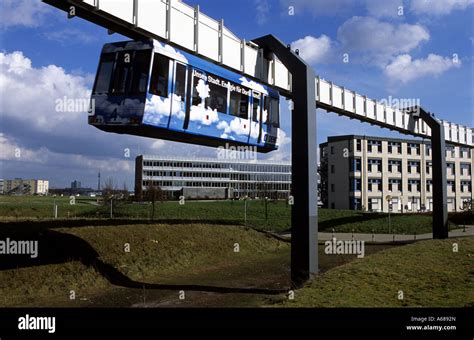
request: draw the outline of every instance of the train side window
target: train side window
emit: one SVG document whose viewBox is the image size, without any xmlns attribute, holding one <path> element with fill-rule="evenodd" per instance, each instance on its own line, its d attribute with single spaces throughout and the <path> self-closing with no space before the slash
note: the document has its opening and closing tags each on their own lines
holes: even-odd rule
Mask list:
<svg viewBox="0 0 474 340">
<path fill-rule="evenodd" d="M 113 69 L 115 58 L 115 53 L 109 53 L 107 54 L 103 54 L 100 61 L 98 73 L 93 93 L 97 94 L 98 93 L 108 93 L 113 73 Z"/>
<path fill-rule="evenodd" d="M 263 102 L 264 100 L 263 107 L 266 112 L 267 112 L 266 115 L 263 113 L 262 118 L 262 122 L 263 124 L 267 124 L 270 113 L 271 115 L 270 106 L 270 101 L 269 97 L 265 96 L 264 95 Z"/>
<path fill-rule="evenodd" d="M 205 107 L 212 110 L 216 110 L 221 113 L 227 113 L 227 92 L 228 92 L 227 88 L 213 83 L 208 81 L 207 85 L 209 86 L 209 97 L 205 99 Z"/>
<path fill-rule="evenodd" d="M 132 94 L 142 94 L 146 93 L 150 61 L 151 52 L 148 50 L 142 50 L 140 51 L 136 51 L 133 66 L 133 71 L 131 91 Z"/>
<path fill-rule="evenodd" d="M 271 97 L 269 101 L 270 101 L 270 113 L 271 111 L 270 117 L 270 121 L 271 125 L 275 127 L 279 127 L 279 99 L 273 98 Z"/>
<path fill-rule="evenodd" d="M 155 53 L 154 58 L 153 64 L 152 73 L 150 84 L 150 93 L 162 97 L 168 97 L 169 68 L 170 59 L 164 56 Z"/>
<path fill-rule="evenodd" d="M 244 93 L 240 93 L 236 91 L 231 91 L 230 94 L 230 107 L 229 114 L 239 117 L 243 119 L 248 119 L 249 97 L 249 96 Z"/>
<path fill-rule="evenodd" d="M 179 95 L 184 102 L 186 90 L 186 68 L 184 65 L 177 63 L 176 66 L 175 88 L 175 93 L 178 97 Z"/>
<path fill-rule="evenodd" d="M 254 122 L 258 122 L 259 118 L 259 111 L 260 99 L 258 99 L 254 97 L 253 102 L 253 114 L 252 119 Z"/>
</svg>

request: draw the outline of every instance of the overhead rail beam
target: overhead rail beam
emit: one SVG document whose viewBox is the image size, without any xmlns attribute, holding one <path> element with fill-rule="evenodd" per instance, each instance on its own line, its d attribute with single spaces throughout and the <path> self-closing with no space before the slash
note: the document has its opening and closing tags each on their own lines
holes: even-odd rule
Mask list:
<svg viewBox="0 0 474 340">
<path fill-rule="evenodd" d="M 74 15 L 104 27 L 111 31 L 136 39 L 155 39 L 179 48 L 253 79 L 267 84 L 277 89 L 284 97 L 292 98 L 292 75 L 281 61 L 271 53 L 265 55 L 260 47 L 254 43 L 240 39 L 225 27 L 223 20 L 215 20 L 202 13 L 198 6 L 192 7 L 179 0 L 133 0 L 125 1 L 103 0 L 44 0 L 42 1 L 67 12 L 70 18 L 71 6 L 74 6 Z M 404 106 L 392 107 L 325 80 L 317 76 L 316 81 L 316 107 L 354 119 L 414 136 L 430 139 L 432 129 L 423 121 L 416 120 L 408 113 L 403 111 Z M 474 147 L 474 128 L 440 120 L 444 130 L 445 141 L 456 145 Z M 412 103 L 406 106 L 416 106 Z"/>
</svg>

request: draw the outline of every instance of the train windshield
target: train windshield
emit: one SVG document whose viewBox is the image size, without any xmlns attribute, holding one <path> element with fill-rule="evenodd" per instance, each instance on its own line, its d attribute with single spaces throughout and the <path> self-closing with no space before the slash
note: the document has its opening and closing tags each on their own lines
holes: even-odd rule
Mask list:
<svg viewBox="0 0 474 340">
<path fill-rule="evenodd" d="M 106 94 L 123 95 L 127 94 L 136 95 L 146 94 L 151 54 L 151 50 L 139 50 L 137 51 L 124 51 L 115 53 L 102 54 L 93 94 Z"/>
</svg>

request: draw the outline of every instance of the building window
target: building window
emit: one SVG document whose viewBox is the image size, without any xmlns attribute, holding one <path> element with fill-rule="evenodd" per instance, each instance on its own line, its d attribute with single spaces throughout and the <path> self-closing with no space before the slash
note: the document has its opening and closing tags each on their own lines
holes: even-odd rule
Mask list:
<svg viewBox="0 0 474 340">
<path fill-rule="evenodd" d="M 460 150 L 461 154 L 460 157 L 464 158 L 468 158 L 472 157 L 470 155 L 470 148 L 464 147 L 463 146 Z"/>
<path fill-rule="evenodd" d="M 461 175 L 466 176 L 470 176 L 471 174 L 471 165 L 468 163 L 461 163 L 460 165 L 461 171 Z"/>
<path fill-rule="evenodd" d="M 420 192 L 421 190 L 421 184 L 420 180 L 409 180 L 408 183 L 409 187 L 409 191 L 414 192 Z"/>
<path fill-rule="evenodd" d="M 431 154 L 431 144 L 426 144 L 425 147 L 425 152 L 426 156 L 430 156 Z"/>
<path fill-rule="evenodd" d="M 426 183 L 426 190 L 427 192 L 431 192 L 432 182 L 432 180 L 427 180 Z"/>
<path fill-rule="evenodd" d="M 409 143 L 408 146 L 409 154 L 412 155 L 420 155 L 420 144 L 418 143 Z"/>
<path fill-rule="evenodd" d="M 447 181 L 447 183 L 448 189 L 449 189 L 453 192 L 455 192 L 455 182 L 453 181 Z"/>
<path fill-rule="evenodd" d="M 431 173 L 432 163 L 433 162 L 426 162 L 426 174 L 430 174 Z"/>
<path fill-rule="evenodd" d="M 451 162 L 448 162 L 447 165 L 448 175 L 454 175 L 455 173 L 455 163 Z"/>
<path fill-rule="evenodd" d="M 331 165 L 331 174 L 334 174 L 335 172 L 335 165 Z"/>
<path fill-rule="evenodd" d="M 332 146 L 331 145 L 330 150 L 331 155 L 334 155 L 334 146 Z"/>
<path fill-rule="evenodd" d="M 353 161 L 353 170 L 354 172 L 359 171 L 360 173 L 361 169 L 361 159 L 359 158 L 354 158 Z"/>
<path fill-rule="evenodd" d="M 390 172 L 395 173 L 400 173 L 401 171 L 402 164 L 401 160 L 388 160 L 389 170 Z"/>
<path fill-rule="evenodd" d="M 419 174 L 420 172 L 420 162 L 418 161 L 408 161 L 409 172 L 412 174 Z"/>
<path fill-rule="evenodd" d="M 401 186 L 401 180 L 399 179 L 389 179 L 388 184 L 388 190 L 391 192 L 397 192 L 401 191 L 402 187 Z"/>
<path fill-rule="evenodd" d="M 402 150 L 401 142 L 397 142 L 389 141 L 388 144 L 388 152 L 392 154 L 392 153 L 397 152 L 399 154 L 401 154 Z"/>
<path fill-rule="evenodd" d="M 380 191 L 381 187 L 380 189 L 381 183 L 381 179 L 368 179 L 368 191 L 371 192 L 375 191 L 376 192 Z"/>
<path fill-rule="evenodd" d="M 361 139 L 356 139 L 356 151 L 360 151 L 358 152 L 362 151 L 362 143 Z"/>
<path fill-rule="evenodd" d="M 447 145 L 446 148 L 446 157 L 450 157 L 454 158 L 455 156 L 455 147 L 452 145 Z"/>
<path fill-rule="evenodd" d="M 356 192 L 360 192 L 361 190 L 361 179 L 359 178 L 354 178 L 352 182 L 351 180 L 351 191 Z"/>
<path fill-rule="evenodd" d="M 359 198 L 353 198 L 352 201 L 352 209 L 356 210 L 360 210 L 361 208 L 361 199 Z"/>
<path fill-rule="evenodd" d="M 334 193 L 335 191 L 335 184 L 331 184 L 331 192 Z"/>
<path fill-rule="evenodd" d="M 380 159 L 369 158 L 368 160 L 369 168 L 369 172 L 382 172 L 382 160 Z"/>
<path fill-rule="evenodd" d="M 370 140 L 368 141 L 369 151 L 372 152 L 377 152 L 381 153 L 382 151 L 382 141 L 376 140 Z"/>
<path fill-rule="evenodd" d="M 470 193 L 472 188 L 471 187 L 471 181 L 461 181 L 461 191 L 464 193 Z"/>
</svg>

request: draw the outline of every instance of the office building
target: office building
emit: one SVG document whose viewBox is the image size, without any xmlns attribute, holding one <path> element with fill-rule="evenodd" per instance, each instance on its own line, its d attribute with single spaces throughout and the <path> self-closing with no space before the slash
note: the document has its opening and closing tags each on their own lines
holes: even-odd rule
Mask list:
<svg viewBox="0 0 474 340">
<path fill-rule="evenodd" d="M 321 193 L 323 206 L 334 209 L 351 209 L 382 212 L 410 212 L 431 211 L 433 206 L 432 185 L 431 142 L 424 140 L 411 140 L 350 135 L 329 137 L 326 143 L 320 144 L 321 178 Z M 474 199 L 472 188 L 474 159 L 473 149 L 447 144 L 446 149 L 447 175 L 447 199 L 448 211 L 462 211 L 464 202 Z"/>
</svg>

